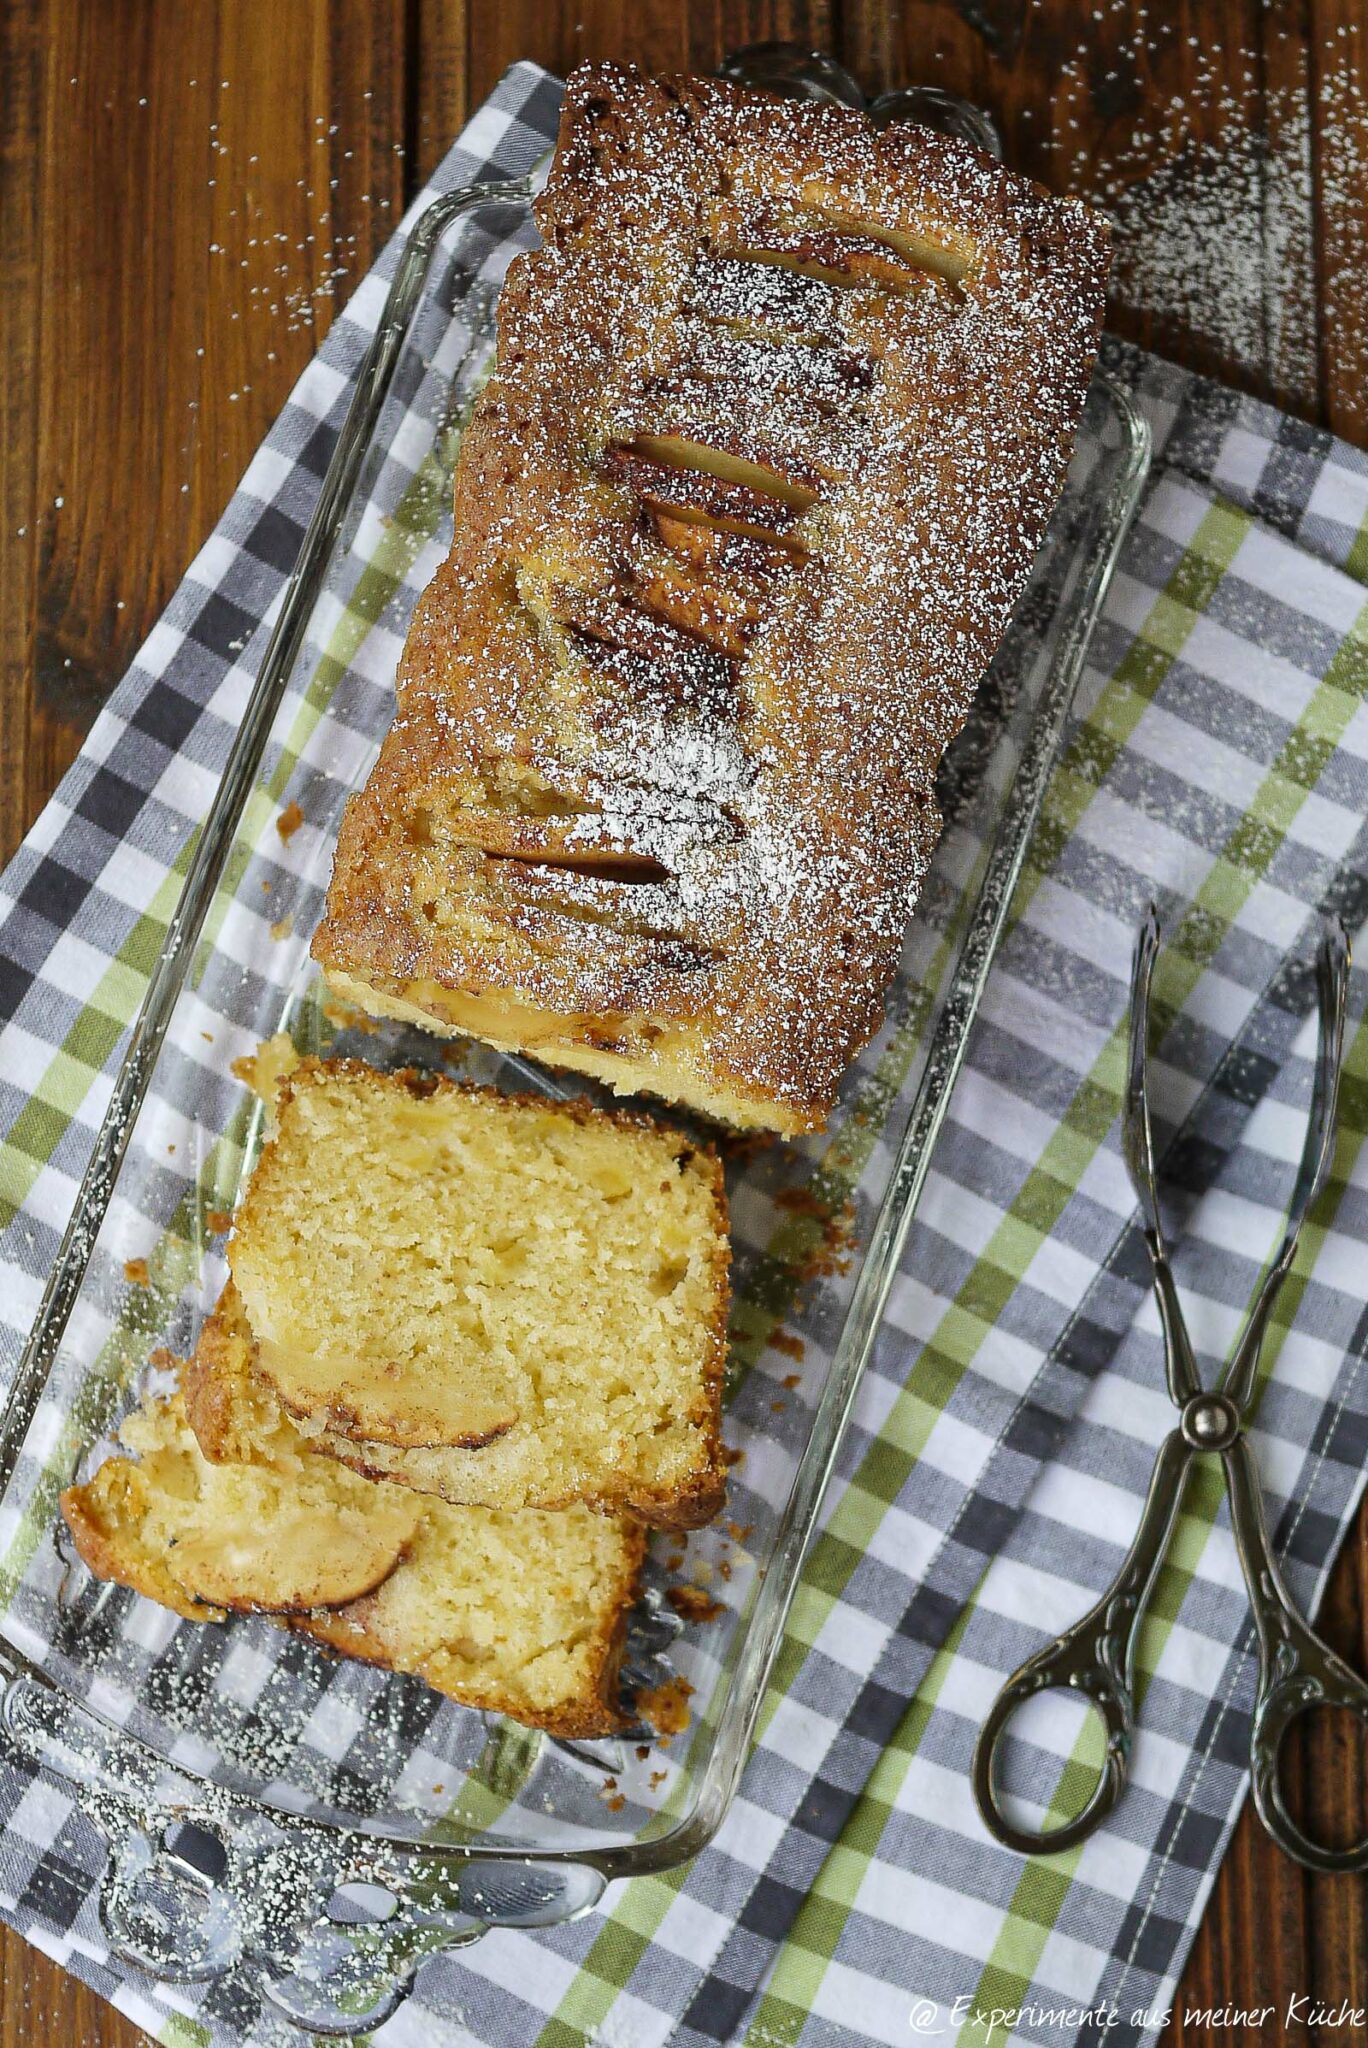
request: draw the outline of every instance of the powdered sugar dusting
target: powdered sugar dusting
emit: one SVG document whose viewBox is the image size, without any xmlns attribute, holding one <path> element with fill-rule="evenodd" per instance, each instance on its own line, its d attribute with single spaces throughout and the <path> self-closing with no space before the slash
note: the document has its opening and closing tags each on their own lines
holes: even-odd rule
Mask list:
<svg viewBox="0 0 1368 2048">
<path fill-rule="evenodd" d="M 921 129 L 876 130 L 859 116 L 600 67 L 571 80 L 559 157 L 538 212 L 547 248 L 514 267 L 501 307 L 499 365 L 461 454 L 451 574 L 421 611 L 402 672 L 400 723 L 344 837 L 318 956 L 365 981 L 420 973 L 444 988 L 501 988 L 572 1021 L 552 1057 L 583 1034 L 648 1080 L 658 1038 L 698 1073 L 700 1107 L 717 1079 L 760 1120 L 820 1120 L 850 1056 L 872 1031 L 937 831 L 934 777 L 1002 631 L 1061 485 L 1099 327 L 1104 238 L 1077 203 L 1050 201 L 985 158 Z M 519 825 L 478 816 L 491 776 L 536 773 Z M 418 802 L 428 823 L 415 859 L 409 821 Z"/>
<path fill-rule="evenodd" d="M 1358 392 L 1368 388 L 1368 337 L 1360 280 L 1367 253 L 1362 196 L 1368 171 L 1368 119 L 1362 87 L 1364 23 L 1347 18 L 1333 26 L 1273 8 L 1258 16 L 1258 46 L 1242 47 L 1237 16 L 1219 43 L 1205 44 L 1179 13 L 1102 0 L 1079 22 L 1076 43 L 1064 53 L 1050 107 L 1022 109 L 1019 148 L 1052 187 L 1074 189 L 1109 212 L 1117 229 L 1112 298 L 1160 349 L 1240 379 L 1303 411 L 1319 409 L 1323 372 L 1341 425 L 1362 417 Z"/>
</svg>

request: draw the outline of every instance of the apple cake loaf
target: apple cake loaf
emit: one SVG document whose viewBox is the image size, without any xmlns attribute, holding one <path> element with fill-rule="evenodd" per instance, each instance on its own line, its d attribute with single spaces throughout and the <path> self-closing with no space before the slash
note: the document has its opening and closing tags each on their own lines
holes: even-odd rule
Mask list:
<svg viewBox="0 0 1368 2048">
<path fill-rule="evenodd" d="M 328 1454 L 369 1475 L 390 1478 L 455 1502 L 501 1508 L 560 1507 L 579 1501 L 660 1524 L 693 1527 L 719 1510 L 726 1485 L 719 1425 L 729 1300 L 727 1210 L 720 1163 L 712 1151 L 639 1117 L 531 1095 L 511 1096 L 411 1070 L 383 1073 L 358 1061 L 305 1059 L 276 1081 L 274 1123 L 236 1216 L 228 1251 L 231 1277 L 195 1376 L 217 1380 L 221 1402 L 249 1376 Z"/>
<path fill-rule="evenodd" d="M 313 1452 L 278 1410 L 263 1402 L 253 1421 L 250 1458 L 207 1461 L 189 1427 L 180 1391 L 147 1400 L 122 1425 L 123 1454 L 107 1458 L 88 1482 L 67 1489 L 60 1502 L 78 1552 L 91 1569 L 195 1621 L 223 1621 L 231 1611 L 263 1613 L 353 1658 L 416 1676 L 465 1705 L 499 1712 L 560 1735 L 588 1737 L 610 1733 L 623 1724 L 617 1689 L 626 1624 L 645 1545 L 640 1526 L 578 1505 L 559 1512 L 508 1512 L 447 1504 L 364 1478 Z"/>
<path fill-rule="evenodd" d="M 1015 605 L 1062 484 L 1098 344 L 1108 257 L 1107 227 L 1077 200 L 1056 198 L 963 145 L 906 123 L 879 130 L 856 111 L 768 99 L 722 83 L 594 65 L 570 80 L 554 167 L 536 211 L 544 246 L 515 260 L 500 298 L 497 359 L 459 453 L 452 551 L 418 606 L 400 667 L 396 716 L 370 780 L 345 816 L 315 955 L 338 994 L 367 1010 L 485 1039 L 633 1091 L 645 1089 L 740 1125 L 795 1132 L 822 1126 L 846 1063 L 873 1032 L 939 828 L 935 775 Z"/>
</svg>

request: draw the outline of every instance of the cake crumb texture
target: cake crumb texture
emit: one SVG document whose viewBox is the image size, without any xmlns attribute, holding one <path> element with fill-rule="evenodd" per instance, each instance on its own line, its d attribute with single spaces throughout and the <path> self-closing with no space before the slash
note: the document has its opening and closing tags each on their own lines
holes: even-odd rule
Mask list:
<svg viewBox="0 0 1368 2048">
<path fill-rule="evenodd" d="M 718 1158 L 682 1134 L 633 1117 L 533 1096 L 509 1096 L 419 1072 L 381 1073 L 359 1062 L 303 1060 L 277 1085 L 276 1124 L 252 1176 L 227 1249 L 233 1284 L 191 1385 L 197 1415 L 216 1399 L 239 1418 L 202 1431 L 206 1441 L 247 1442 L 271 1398 L 329 1456 L 455 1502 L 504 1508 L 565 1506 L 576 1501 L 687 1526 L 717 1511 L 724 1487 L 719 1417 L 729 1295 L 726 1201 Z"/>
<path fill-rule="evenodd" d="M 148 1399 L 122 1426 L 122 1455 L 110 1456 L 87 1483 L 67 1489 L 60 1502 L 78 1552 L 90 1568 L 196 1621 L 221 1621 L 232 1610 L 262 1612 L 348 1656 L 418 1677 L 464 1705 L 500 1712 L 555 1733 L 585 1737 L 609 1733 L 622 1724 L 617 1683 L 626 1621 L 643 1555 L 644 1535 L 636 1525 L 577 1506 L 554 1514 L 457 1507 L 363 1479 L 317 1454 L 286 1423 L 254 1446 L 255 1461 L 209 1462 L 200 1451 L 180 1395 Z"/>
</svg>

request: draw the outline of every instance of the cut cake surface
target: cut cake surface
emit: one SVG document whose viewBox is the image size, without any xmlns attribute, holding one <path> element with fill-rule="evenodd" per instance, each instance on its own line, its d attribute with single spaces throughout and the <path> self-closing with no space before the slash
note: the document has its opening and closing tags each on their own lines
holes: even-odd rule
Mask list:
<svg viewBox="0 0 1368 2048">
<path fill-rule="evenodd" d="M 464 1704 L 505 1714 L 561 1735 L 587 1737 L 613 1732 L 623 1721 L 617 1695 L 621 1650 L 645 1540 L 636 1525 L 580 1507 L 545 1514 L 454 1507 L 364 1479 L 313 1452 L 276 1409 L 258 1415 L 250 1461 L 206 1462 L 189 1427 L 180 1393 L 148 1401 L 125 1422 L 121 1440 L 132 1456 L 110 1456 L 87 1483 L 67 1489 L 61 1504 L 79 1553 L 96 1575 L 119 1582 L 193 1620 L 222 1621 L 228 1610 L 263 1612 L 351 1657 L 416 1676 Z"/>
<path fill-rule="evenodd" d="M 719 1161 L 711 1151 L 645 1120 L 534 1096 L 511 1096 L 412 1071 L 381 1073 L 359 1062 L 305 1060 L 278 1083 L 274 1124 L 236 1218 L 228 1252 L 232 1279 L 194 1374 L 195 1387 L 216 1375 L 223 1399 L 249 1374 L 328 1456 L 455 1502 L 502 1508 L 563 1507 L 574 1501 L 682 1527 L 710 1518 L 724 1495 L 720 1416 L 728 1305 L 727 1211 Z"/>
<path fill-rule="evenodd" d="M 347 809 L 316 955 L 338 993 L 372 1011 L 479 1036 L 632 1091 L 643 1087 L 736 1123 L 794 1132 L 822 1125 L 847 1062 L 872 1034 L 939 828 L 935 775 L 1011 614 L 1063 482 L 1101 328 L 1108 234 L 1100 218 L 927 129 L 748 94 L 726 84 L 600 65 L 571 78 L 554 169 L 536 211 L 545 246 L 516 259 L 500 298 L 497 367 L 462 442 L 451 555 L 418 605 L 401 666 L 396 717 L 367 788 Z"/>
</svg>

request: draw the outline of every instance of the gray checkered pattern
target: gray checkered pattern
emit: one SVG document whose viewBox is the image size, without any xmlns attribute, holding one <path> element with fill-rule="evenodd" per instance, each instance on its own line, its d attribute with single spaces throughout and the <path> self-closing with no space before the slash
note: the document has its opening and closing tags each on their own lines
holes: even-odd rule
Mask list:
<svg viewBox="0 0 1368 2048">
<path fill-rule="evenodd" d="M 976 1728 L 1005 1673 L 1106 1584 L 1128 1539 L 1168 1411 L 1141 1247 L 1105 1095 L 1134 929 L 1151 894 L 1182 937 L 1187 971 L 1159 1065 L 1166 1170 L 1186 1226 L 1177 1268 L 1200 1346 L 1225 1351 L 1279 1230 L 1314 1048 L 1307 960 L 1318 912 L 1336 908 L 1355 930 L 1368 918 L 1368 603 L 1360 582 L 1368 461 L 1329 437 L 1135 352 L 1112 347 L 1109 368 L 1138 393 L 1156 432 L 1158 470 L 1092 647 L 1069 752 L 986 1004 L 831 1491 L 774 1698 L 739 1796 L 714 1845 L 675 1880 L 639 1880 L 585 1921 L 534 1936 L 502 1932 L 424 1969 L 414 2001 L 376 2037 L 398 2044 L 598 2040 L 612 2044 L 905 2042 L 914 2007 L 948 2030 L 957 1997 L 1027 2008 L 1011 2038 L 1088 2039 L 1097 2028 L 1032 2016 L 1031 2007 L 1117 2005 L 1127 2041 L 1168 1999 L 1242 1797 L 1254 1665 L 1225 1511 L 1198 1499 L 1151 1657 L 1132 1792 L 1104 1831 L 1067 1861 L 1029 1866 L 989 1843 L 973 1813 L 965 1773 Z M 12 1365 L 61 1233 L 189 838 L 207 806 L 320 478 L 395 252 L 353 297 L 67 779 L 0 883 L 0 1113 L 7 1135 L 0 1362 Z M 1367 1048 L 1353 1039 L 1336 1191 L 1311 1232 L 1260 1410 L 1258 1447 L 1280 1549 L 1297 1596 L 1311 1602 L 1358 1497 L 1368 1426 L 1359 1281 L 1368 1217 Z M 100 1704 L 137 1722 L 150 1689 L 199 1703 L 180 1760 L 209 1766 L 215 1727 L 292 1733 L 290 1794 L 367 1809 L 386 1774 L 350 1675 L 252 1633 L 189 1632 L 126 1600 L 103 1609 L 114 1689 Z M 8 1760 L 0 1771 L 0 1912 L 152 2032 L 170 2040 L 265 2041 L 270 2029 L 242 1982 L 168 1995 L 111 1964 L 93 1911 L 100 1847 L 63 1792 Z M 526 169 L 553 134 L 559 87 L 526 65 L 510 71 L 440 170 L 436 188 Z M 290 788 L 361 765 L 369 694 L 387 686 L 396 649 L 380 633 L 305 740 Z M 187 1023 L 159 1112 L 168 1145 L 229 1123 L 223 1068 L 243 1044 L 198 1046 Z M 275 870 L 321 879 L 328 852 L 307 830 L 252 857 L 242 918 Z M 456 1739 L 432 1697 L 414 1688 L 403 1733 L 419 1771 Z M 1068 1715 L 1039 1721 L 1018 1761 L 1052 1787 L 1074 1740 Z M 801 1418 L 770 1417 L 763 1371 L 738 1395 L 753 1428 L 782 1446 Z M 23 1581 L 9 1624 L 43 1635 L 52 1593 L 38 1570 Z M 149 1245 L 185 1187 L 168 1165 L 145 1220 Z M 252 934 L 223 930 L 216 943 L 229 962 L 261 957 Z M 764 1478 L 745 1472 L 736 1513 L 766 1512 Z M 87 1620 L 80 1647 L 51 1645 L 78 1672 L 102 1641 Z M 817 1332 L 840 1305 L 835 1282 L 808 1311 Z M 743 1279 L 766 1241 L 761 1222 L 743 1231 Z M 45 1427 L 81 1433 L 55 1399 Z"/>
</svg>

